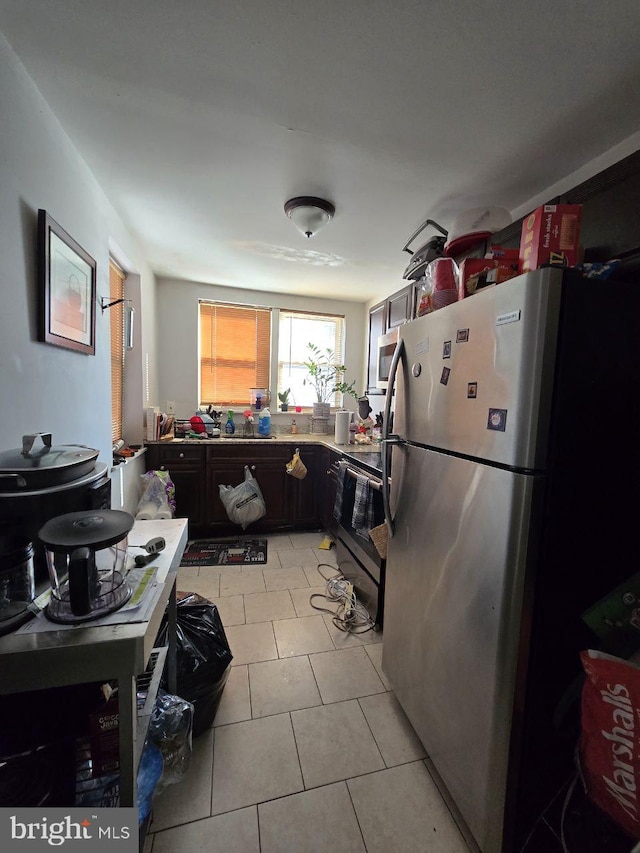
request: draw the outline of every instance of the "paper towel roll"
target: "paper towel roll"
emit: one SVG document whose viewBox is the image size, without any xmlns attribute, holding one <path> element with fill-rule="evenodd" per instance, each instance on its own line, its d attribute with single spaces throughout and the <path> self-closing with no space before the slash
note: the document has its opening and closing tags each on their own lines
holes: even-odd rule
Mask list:
<svg viewBox="0 0 640 853">
<path fill-rule="evenodd" d="M 146 502 L 139 507 L 136 513 L 136 519 L 141 520 L 150 520 L 157 517 L 158 509 L 158 505 L 152 502 Z"/>
<path fill-rule="evenodd" d="M 335 443 L 339 445 L 345 445 L 349 443 L 349 426 L 351 419 L 351 412 L 346 410 L 340 410 L 336 412 L 335 419 Z"/>
<path fill-rule="evenodd" d="M 173 517 L 170 509 L 162 509 L 158 511 L 156 515 L 155 514 L 155 519 L 170 519 Z"/>
</svg>

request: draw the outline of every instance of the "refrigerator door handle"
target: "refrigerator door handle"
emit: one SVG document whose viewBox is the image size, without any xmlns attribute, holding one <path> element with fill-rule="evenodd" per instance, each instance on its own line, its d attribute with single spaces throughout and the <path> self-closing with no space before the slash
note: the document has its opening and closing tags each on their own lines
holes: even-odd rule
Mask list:
<svg viewBox="0 0 640 853">
<path fill-rule="evenodd" d="M 394 536 L 394 521 L 391 515 L 390 504 L 390 481 L 391 461 L 392 447 L 395 445 L 401 445 L 407 443 L 397 435 L 390 435 L 382 442 L 382 460 L 383 470 L 382 487 L 384 514 L 389 536 Z"/>
<path fill-rule="evenodd" d="M 383 471 L 383 503 L 386 522 L 389 536 L 392 537 L 394 533 L 394 523 L 390 509 L 390 484 L 392 445 L 403 443 L 399 437 L 390 433 L 391 404 L 396 382 L 397 369 L 404 352 L 404 340 L 399 337 L 390 366 L 383 423 L 382 457 Z"/>
</svg>

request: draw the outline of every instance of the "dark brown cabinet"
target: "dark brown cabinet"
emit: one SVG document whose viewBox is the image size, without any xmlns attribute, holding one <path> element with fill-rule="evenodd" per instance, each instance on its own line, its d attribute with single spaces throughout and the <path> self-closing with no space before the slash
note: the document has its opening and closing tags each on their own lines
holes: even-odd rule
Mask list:
<svg viewBox="0 0 640 853">
<path fill-rule="evenodd" d="M 371 308 L 369 312 L 368 355 L 367 390 L 367 394 L 378 394 L 383 392 L 376 387 L 377 365 L 377 350 L 378 338 L 386 332 L 387 305 L 386 301 Z"/>
<path fill-rule="evenodd" d="M 191 444 L 172 445 L 168 444 L 153 444 L 148 446 L 146 464 L 147 470 L 164 470 L 168 471 L 175 486 L 176 517 L 189 519 L 189 536 L 199 535 L 203 530 L 205 501 L 205 447 Z"/>
<path fill-rule="evenodd" d="M 369 311 L 368 354 L 367 394 L 384 394 L 383 390 L 376 387 L 378 337 L 412 319 L 415 313 L 416 293 L 416 282 L 411 281 L 404 287 L 394 293 L 382 302 L 372 307 Z"/>
<path fill-rule="evenodd" d="M 387 308 L 387 325 L 386 330 L 389 330 L 405 323 L 413 317 L 414 305 L 414 293 L 415 289 L 413 281 L 406 286 L 392 295 L 386 300 Z"/>
<path fill-rule="evenodd" d="M 168 470 L 176 489 L 176 516 L 189 518 L 189 533 L 191 537 L 205 535 L 229 535 L 241 529 L 229 520 L 219 492 L 220 485 L 236 486 L 244 480 L 244 470 L 246 465 L 259 484 L 265 501 L 266 515 L 249 527 L 248 531 L 265 532 L 281 529 L 307 529 L 320 526 L 322 522 L 322 503 L 320 498 L 325 486 L 325 468 L 321 461 L 322 446 L 303 444 L 299 446 L 301 458 L 307 469 L 307 476 L 301 480 L 286 473 L 286 465 L 292 457 L 297 445 L 288 442 L 233 444 L 222 441 L 204 444 L 153 443 L 147 446 L 147 470 Z"/>
<path fill-rule="evenodd" d="M 324 473 L 320 461 L 321 447 L 307 445 L 300 448 L 300 457 L 307 469 L 307 476 L 301 480 L 287 474 L 287 491 L 291 494 L 293 507 L 293 524 L 297 528 L 319 526 L 319 506 L 318 496 L 322 489 Z"/>
<path fill-rule="evenodd" d="M 206 486 L 207 498 L 205 513 L 205 526 L 212 531 L 229 529 L 230 523 L 218 490 L 220 485 L 236 486 L 244 480 L 244 470 L 246 465 L 257 481 L 265 501 L 266 516 L 251 525 L 251 530 L 258 532 L 276 529 L 293 525 L 293 514 L 292 495 L 287 481 L 291 479 L 284 468 L 292 455 L 287 446 L 256 446 L 229 445 L 225 447 L 207 446 Z"/>
</svg>

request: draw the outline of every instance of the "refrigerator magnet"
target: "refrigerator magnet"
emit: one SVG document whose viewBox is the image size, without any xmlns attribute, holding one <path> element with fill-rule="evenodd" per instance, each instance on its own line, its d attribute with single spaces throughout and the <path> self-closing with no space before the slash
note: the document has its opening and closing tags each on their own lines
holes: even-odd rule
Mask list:
<svg viewBox="0 0 640 853">
<path fill-rule="evenodd" d="M 457 330 L 456 338 L 456 342 L 459 343 L 464 342 L 468 342 L 469 338 L 469 328 L 465 329 L 461 329 Z"/>
<path fill-rule="evenodd" d="M 490 408 L 488 416 L 487 429 L 497 431 L 506 431 L 506 424 L 507 410 L 502 409 Z"/>
<path fill-rule="evenodd" d="M 477 394 L 478 382 L 470 382 L 467 386 L 467 398 L 472 399 L 477 399 Z"/>
<path fill-rule="evenodd" d="M 450 373 L 450 368 L 446 367 L 443 367 L 440 382 L 441 384 L 446 385 L 448 384 Z"/>
<path fill-rule="evenodd" d="M 443 344 L 443 356 L 442 354 L 443 359 L 446 358 L 451 358 L 452 342 L 450 341 L 445 341 Z"/>
</svg>

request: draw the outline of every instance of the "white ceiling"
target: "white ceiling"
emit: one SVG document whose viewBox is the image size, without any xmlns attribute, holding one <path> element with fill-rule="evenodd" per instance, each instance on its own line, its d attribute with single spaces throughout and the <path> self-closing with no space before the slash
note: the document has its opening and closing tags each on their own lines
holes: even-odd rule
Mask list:
<svg viewBox="0 0 640 853">
<path fill-rule="evenodd" d="M 611 0 L 605 5 L 588 0 L 447 0 L 127 0 L 0 0 L 0 27 L 126 224 L 138 237 L 153 270 L 160 275 L 250 288 L 363 300 L 398 289 L 409 256 L 400 251 L 407 238 L 427 216 L 449 226 L 455 213 L 487 203 L 514 209 L 640 129 L 640 3 L 636 0 Z M 336 205 L 336 218 L 311 240 L 306 240 L 283 214 L 286 199 L 307 194 L 323 196 Z"/>
</svg>

